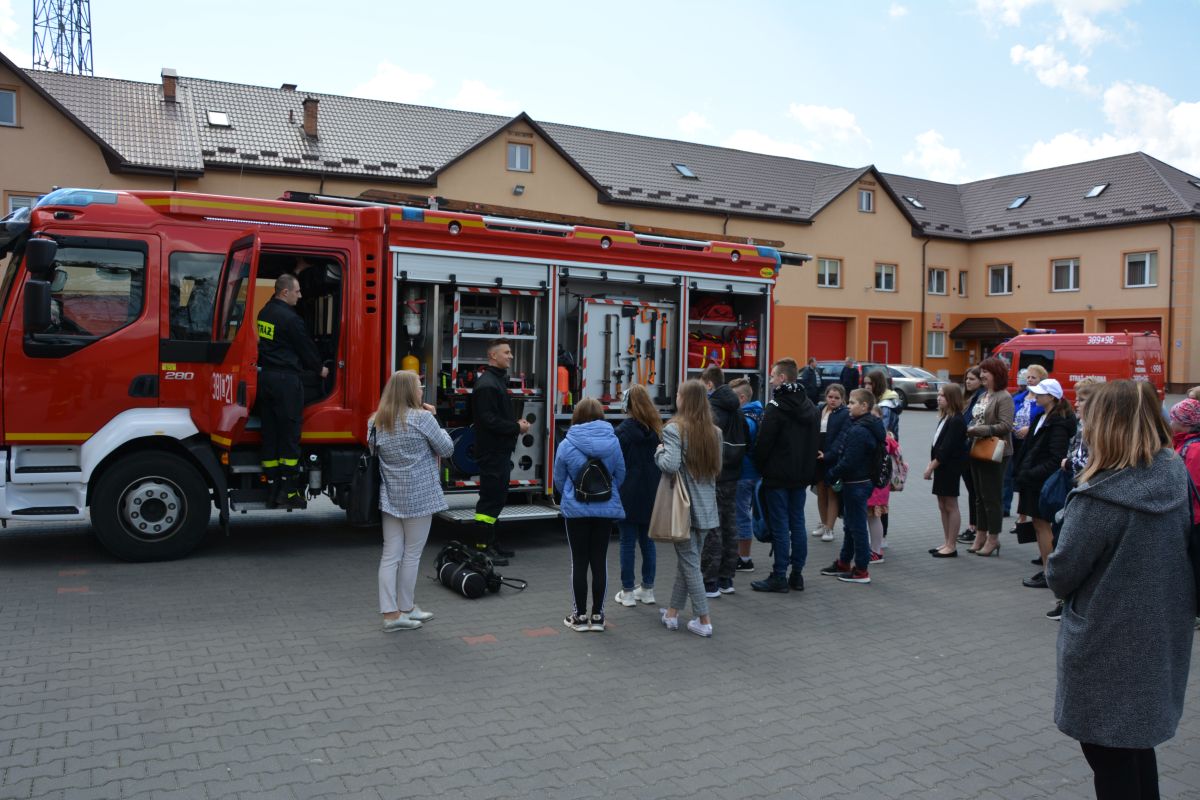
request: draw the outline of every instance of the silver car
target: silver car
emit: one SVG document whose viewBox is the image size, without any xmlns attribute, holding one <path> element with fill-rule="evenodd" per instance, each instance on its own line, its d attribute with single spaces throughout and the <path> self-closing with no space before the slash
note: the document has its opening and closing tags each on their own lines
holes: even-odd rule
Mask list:
<svg viewBox="0 0 1200 800">
<path fill-rule="evenodd" d="M 929 409 L 936 409 L 938 390 L 943 384 L 950 383 L 924 369 L 913 365 L 895 364 L 882 365 L 875 363 L 864 362 L 860 366 L 860 374 L 865 375 L 876 369 L 886 369 L 894 391 L 899 395 L 901 407 L 906 408 L 910 405 L 923 405 Z"/>
</svg>

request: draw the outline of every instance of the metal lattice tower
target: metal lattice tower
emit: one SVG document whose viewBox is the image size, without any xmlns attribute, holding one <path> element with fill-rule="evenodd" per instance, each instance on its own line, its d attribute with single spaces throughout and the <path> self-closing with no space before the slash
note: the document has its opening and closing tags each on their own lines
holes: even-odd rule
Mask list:
<svg viewBox="0 0 1200 800">
<path fill-rule="evenodd" d="M 84 75 L 93 75 L 90 0 L 33 0 L 33 41 L 32 48 L 34 68 Z"/>
</svg>

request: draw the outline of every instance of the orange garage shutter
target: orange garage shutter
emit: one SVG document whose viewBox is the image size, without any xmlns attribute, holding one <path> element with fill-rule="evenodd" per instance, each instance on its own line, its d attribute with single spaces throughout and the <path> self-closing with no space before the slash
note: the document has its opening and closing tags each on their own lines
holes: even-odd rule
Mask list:
<svg viewBox="0 0 1200 800">
<path fill-rule="evenodd" d="M 1132 333 L 1140 333 L 1146 331 L 1151 331 L 1161 336 L 1162 318 L 1128 318 L 1124 319 L 1110 319 L 1102 321 L 1106 332 L 1119 332 L 1126 331 Z"/>
<path fill-rule="evenodd" d="M 868 325 L 869 337 L 868 360 L 878 363 L 898 363 L 902 357 L 902 322 L 885 320 L 870 320 Z"/>
<path fill-rule="evenodd" d="M 808 354 L 820 360 L 843 360 L 846 356 L 847 320 L 843 318 L 810 318 L 808 322 Z"/>
<path fill-rule="evenodd" d="M 1084 333 L 1084 324 L 1082 320 L 1043 320 L 1031 323 L 1032 327 L 1053 330 L 1057 333 Z"/>
</svg>

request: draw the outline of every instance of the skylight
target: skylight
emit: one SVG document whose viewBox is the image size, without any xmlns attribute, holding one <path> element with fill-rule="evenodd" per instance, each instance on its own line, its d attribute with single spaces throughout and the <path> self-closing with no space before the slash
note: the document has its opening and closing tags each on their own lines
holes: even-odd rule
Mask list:
<svg viewBox="0 0 1200 800">
<path fill-rule="evenodd" d="M 904 195 L 904 199 L 909 203 L 916 208 L 921 209 L 925 208 L 924 204 L 921 202 L 914 196 Z"/>
<path fill-rule="evenodd" d="M 1008 206 L 1008 210 L 1013 210 L 1021 207 L 1030 199 L 1030 195 L 1022 195 L 1015 198 Z"/>
<path fill-rule="evenodd" d="M 1094 185 L 1091 190 L 1085 195 L 1085 198 L 1094 198 L 1099 196 L 1107 189 L 1110 184 L 1108 183 Z"/>
<path fill-rule="evenodd" d="M 223 111 L 208 110 L 206 113 L 208 125 L 218 127 L 230 127 L 231 125 L 229 114 Z"/>
<path fill-rule="evenodd" d="M 1195 187 L 1195 188 L 1200 189 L 1200 180 L 1189 180 L 1188 182 Z"/>
<path fill-rule="evenodd" d="M 698 177 L 686 164 L 678 163 L 673 163 L 672 165 L 682 177 L 690 179 L 698 179 Z"/>
</svg>

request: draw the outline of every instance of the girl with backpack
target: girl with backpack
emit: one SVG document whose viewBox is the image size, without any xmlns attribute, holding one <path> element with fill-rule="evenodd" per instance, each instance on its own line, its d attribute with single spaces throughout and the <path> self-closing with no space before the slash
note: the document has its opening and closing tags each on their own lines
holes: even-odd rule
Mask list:
<svg viewBox="0 0 1200 800">
<path fill-rule="evenodd" d="M 655 604 L 654 587 L 656 571 L 656 549 L 648 534 L 650 518 L 661 473 L 654 461 L 654 453 L 660 442 L 662 421 L 644 386 L 635 383 L 625 394 L 625 407 L 628 417 L 615 429 L 627 473 L 621 496 L 625 517 L 618 525 L 620 536 L 620 568 L 622 588 L 613 599 L 625 607 L 635 606 L 638 601 L 648 604 Z M 635 552 L 640 548 L 642 556 L 641 584 L 635 588 Z"/>
<path fill-rule="evenodd" d="M 890 481 L 882 487 L 875 486 L 867 501 L 867 512 L 870 543 L 870 564 L 880 564 L 884 563 L 883 542 L 885 533 L 883 520 L 889 512 L 891 485 Z M 891 431 L 886 431 L 883 457 L 890 459 L 899 458 L 900 446 Z M 884 416 L 882 407 L 875 406 L 871 413 L 882 422 Z"/>
<path fill-rule="evenodd" d="M 700 545 L 706 532 L 719 526 L 716 498 L 716 478 L 721 469 L 721 435 L 714 423 L 704 384 L 693 378 L 683 383 L 676 393 L 676 414 L 662 430 L 662 443 L 655 452 L 655 462 L 661 471 L 682 478 L 690 496 L 691 529 L 688 541 L 674 543 L 677 559 L 677 572 L 669 607 L 661 610 L 661 619 L 666 628 L 673 631 L 679 628 L 679 612 L 690 598 L 696 617 L 687 623 L 687 630 L 703 637 L 711 637 L 713 630 L 700 565 Z"/>
<path fill-rule="evenodd" d="M 564 618 L 564 625 L 576 631 L 603 631 L 605 627 L 603 605 L 607 575 L 607 550 L 613 522 L 625 519 L 619 489 L 625 478 L 625 466 L 619 442 L 611 424 L 604 419 L 603 408 L 597 399 L 585 398 L 575 406 L 571 425 L 555 456 L 553 471 L 554 483 L 562 492 L 561 508 L 570 551 L 573 610 Z M 591 615 L 587 614 L 588 576 L 591 571 Z"/>
</svg>

